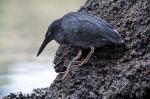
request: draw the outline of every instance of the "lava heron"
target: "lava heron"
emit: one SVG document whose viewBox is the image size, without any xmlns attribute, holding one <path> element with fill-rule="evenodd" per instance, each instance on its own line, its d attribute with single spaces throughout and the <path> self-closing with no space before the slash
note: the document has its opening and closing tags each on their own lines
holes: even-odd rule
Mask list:
<svg viewBox="0 0 150 99">
<path fill-rule="evenodd" d="M 81 66 L 86 63 L 87 63 L 90 58 L 94 52 L 95 48 L 104 46 L 105 45 L 114 45 L 123 44 L 123 39 L 117 31 L 108 23 L 102 19 L 90 14 L 81 12 L 72 12 L 65 15 L 61 18 L 56 20 L 49 26 L 45 36 L 45 38 L 41 46 L 37 55 L 38 57 L 48 43 L 53 40 L 54 40 L 60 44 L 69 44 L 73 46 L 79 47 L 79 51 L 76 57 L 73 58 L 73 59 L 67 67 L 67 71 L 66 69 L 64 76 L 62 78 L 62 79 L 66 77 L 66 76 L 69 71 L 69 69 L 73 62 L 78 62 L 78 64 L 73 66 Z M 76 60 L 78 60 L 81 57 L 82 53 L 81 47 L 82 48 L 88 48 L 92 49 L 90 51 L 84 60 L 80 62 Z"/>
</svg>

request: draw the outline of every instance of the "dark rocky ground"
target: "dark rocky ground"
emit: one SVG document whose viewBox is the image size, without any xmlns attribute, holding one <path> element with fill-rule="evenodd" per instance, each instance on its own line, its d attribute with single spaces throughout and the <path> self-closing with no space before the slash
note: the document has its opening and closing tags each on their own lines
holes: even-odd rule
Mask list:
<svg viewBox="0 0 150 99">
<path fill-rule="evenodd" d="M 92 57 L 88 64 L 78 68 L 79 67 L 72 68 L 68 75 L 65 79 L 61 81 L 60 78 L 64 75 L 60 73 L 54 81 L 49 88 L 35 89 L 32 94 L 27 95 L 23 95 L 22 93 L 15 94 L 11 94 L 4 99 L 45 99 L 43 98 L 50 99 L 150 99 L 150 0 L 88 0 L 84 6 L 79 10 L 81 11 L 90 13 L 102 18 L 106 20 L 114 26 L 120 33 L 125 40 L 125 44 L 121 46 L 114 46 L 116 47 L 107 46 L 100 48 L 96 49 L 96 51 Z M 69 46 L 61 45 L 57 51 L 56 56 L 54 60 L 55 68 L 56 72 L 61 72 L 65 70 L 67 65 L 77 53 L 77 48 Z M 88 51 L 84 50 L 84 56 Z"/>
</svg>

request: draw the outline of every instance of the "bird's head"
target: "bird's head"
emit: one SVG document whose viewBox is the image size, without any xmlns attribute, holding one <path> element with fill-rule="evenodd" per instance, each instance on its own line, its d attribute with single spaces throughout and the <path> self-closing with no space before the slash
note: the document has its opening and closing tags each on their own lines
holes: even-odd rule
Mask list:
<svg viewBox="0 0 150 99">
<path fill-rule="evenodd" d="M 53 39 L 54 41 L 54 33 L 57 32 L 58 28 L 59 30 L 60 20 L 60 19 L 56 20 L 49 26 L 45 36 L 45 38 L 38 52 L 37 56 L 39 56 L 48 43 L 52 41 Z"/>
</svg>

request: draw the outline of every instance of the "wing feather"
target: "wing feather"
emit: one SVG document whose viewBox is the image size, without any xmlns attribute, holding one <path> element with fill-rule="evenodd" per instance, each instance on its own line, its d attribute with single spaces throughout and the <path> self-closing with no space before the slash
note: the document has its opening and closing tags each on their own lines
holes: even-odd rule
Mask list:
<svg viewBox="0 0 150 99">
<path fill-rule="evenodd" d="M 79 42 L 79 41 L 83 42 L 87 42 L 89 44 L 97 43 L 98 41 L 99 45 L 101 43 L 107 44 L 108 43 L 116 43 L 116 45 L 119 41 L 119 43 L 123 41 L 121 37 L 117 31 L 109 24 L 105 21 L 100 18 L 99 19 L 94 16 L 87 14 L 78 12 L 75 12 L 68 14 L 63 17 L 62 24 L 62 29 L 66 34 L 71 42 Z"/>
</svg>

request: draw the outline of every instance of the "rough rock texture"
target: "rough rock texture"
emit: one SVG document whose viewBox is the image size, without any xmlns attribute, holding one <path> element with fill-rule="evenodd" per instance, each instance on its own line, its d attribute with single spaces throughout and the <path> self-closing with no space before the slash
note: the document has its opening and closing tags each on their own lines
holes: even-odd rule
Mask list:
<svg viewBox="0 0 150 99">
<path fill-rule="evenodd" d="M 65 79 L 61 81 L 60 79 L 64 74 L 60 73 L 55 80 L 51 85 L 50 88 L 40 89 L 35 90 L 34 94 L 29 95 L 28 98 L 31 98 L 32 96 L 45 98 L 52 99 L 150 99 L 150 0 L 88 0 L 84 6 L 79 10 L 88 13 L 95 15 L 104 19 L 108 22 L 112 24 L 119 32 L 125 40 L 125 45 L 112 47 L 111 46 L 107 46 L 100 48 L 96 49 L 96 51 L 89 61 L 89 63 L 81 67 L 72 68 L 68 75 Z M 55 68 L 56 72 L 61 72 L 65 71 L 67 65 L 77 53 L 77 48 L 71 46 L 61 45 L 57 51 L 56 56 L 54 60 Z M 84 57 L 89 50 L 84 50 Z M 12 96 L 10 94 L 7 98 Z M 21 96 L 25 98 L 27 96 Z"/>
</svg>

